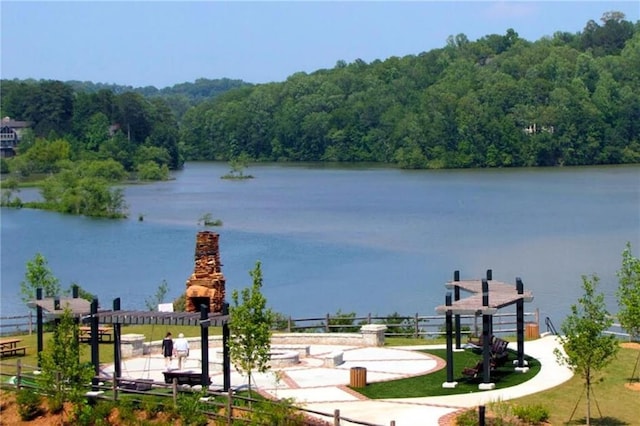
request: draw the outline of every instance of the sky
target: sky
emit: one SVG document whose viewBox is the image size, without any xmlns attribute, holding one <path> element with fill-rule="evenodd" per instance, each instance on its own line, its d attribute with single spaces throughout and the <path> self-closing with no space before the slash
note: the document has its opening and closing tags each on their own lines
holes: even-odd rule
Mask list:
<svg viewBox="0 0 640 426">
<path fill-rule="evenodd" d="M 224 78 L 239 79 L 252 83 L 280 82 L 295 73 L 331 68 L 341 59 L 349 63 L 357 59 L 367 62 L 417 54 L 445 46 L 448 36 L 464 33 L 471 42 L 489 34 L 504 34 L 512 27 L 523 39 L 535 41 L 558 32 L 580 33 L 590 19 L 599 22 L 603 12 L 621 10 L 632 23 L 640 20 L 640 1 L 568 1 L 554 0 L 527 2 L 523 1 L 302 1 L 123 1 L 0 1 L 1 27 L 1 78 L 75 80 L 162 88 L 202 78 L 213 79 Z"/>
</svg>

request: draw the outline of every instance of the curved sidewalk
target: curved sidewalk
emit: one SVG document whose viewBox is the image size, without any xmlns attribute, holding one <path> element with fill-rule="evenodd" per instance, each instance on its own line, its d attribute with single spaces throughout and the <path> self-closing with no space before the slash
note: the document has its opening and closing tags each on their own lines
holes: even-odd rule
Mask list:
<svg viewBox="0 0 640 426">
<path fill-rule="evenodd" d="M 309 349 L 309 356 L 300 358 L 300 363 L 290 367 L 276 368 L 266 373 L 253 373 L 253 382 L 262 392 L 278 398 L 293 398 L 298 405 L 320 412 L 331 413 L 338 409 L 342 417 L 382 425 L 389 425 L 392 420 L 397 426 L 422 425 L 438 425 L 438 419 L 462 408 L 471 407 L 499 400 L 507 400 L 538 392 L 558 385 L 571 378 L 572 374 L 566 367 L 559 366 L 552 351 L 559 346 L 556 336 L 547 336 L 537 340 L 525 342 L 525 353 L 540 360 L 542 366 L 540 372 L 530 380 L 520 385 L 504 389 L 445 396 L 375 400 L 369 400 L 348 388 L 351 367 L 359 366 L 367 368 L 367 383 L 421 375 L 442 367 L 442 360 L 420 352 L 415 349 L 442 348 L 443 345 L 434 346 L 390 347 L 379 348 L 369 347 L 343 347 L 323 345 L 312 345 Z M 163 382 L 164 361 L 160 354 L 123 360 L 123 377 L 135 379 L 145 378 Z M 184 369 L 200 372 L 199 351 L 193 351 Z M 335 366 L 327 366 L 326 357 L 339 351 L 343 354 L 343 363 Z M 232 370 L 231 381 L 233 388 L 246 385 L 246 378 Z M 221 386 L 223 380 L 222 375 L 213 365 L 210 369 L 213 386 Z M 113 374 L 113 365 L 103 368 L 105 374 Z M 215 359 L 215 349 L 210 349 L 210 360 Z M 353 424 L 342 420 L 343 425 Z"/>
</svg>

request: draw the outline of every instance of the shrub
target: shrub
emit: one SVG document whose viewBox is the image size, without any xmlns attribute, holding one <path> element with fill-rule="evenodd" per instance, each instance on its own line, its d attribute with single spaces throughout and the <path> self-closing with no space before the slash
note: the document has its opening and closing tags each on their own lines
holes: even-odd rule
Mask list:
<svg viewBox="0 0 640 426">
<path fill-rule="evenodd" d="M 182 394 L 178 396 L 177 405 L 177 413 L 179 416 L 182 424 L 186 426 L 202 426 L 207 425 L 208 421 L 206 415 L 202 412 L 203 406 L 199 399 L 204 395 L 200 393 L 194 393 L 190 395 L 186 394 Z"/>
<path fill-rule="evenodd" d="M 547 421 L 549 417 L 549 410 L 545 407 L 541 405 L 537 404 L 538 405 L 532 405 L 514 406 L 512 410 L 515 416 L 524 421 L 533 424 L 538 424 Z"/>
<path fill-rule="evenodd" d="M 18 391 L 16 397 L 16 401 L 18 405 L 18 412 L 22 420 L 27 421 L 31 421 L 40 415 L 43 411 L 41 407 L 42 401 L 42 397 L 33 390 L 24 388 Z"/>
<path fill-rule="evenodd" d="M 292 404 L 293 404 L 293 400 L 287 399 L 276 401 L 263 401 L 257 405 L 251 415 L 251 420 L 257 424 L 264 424 L 286 426 L 301 426 L 305 424 L 305 419 L 302 413 L 296 411 Z"/>
</svg>

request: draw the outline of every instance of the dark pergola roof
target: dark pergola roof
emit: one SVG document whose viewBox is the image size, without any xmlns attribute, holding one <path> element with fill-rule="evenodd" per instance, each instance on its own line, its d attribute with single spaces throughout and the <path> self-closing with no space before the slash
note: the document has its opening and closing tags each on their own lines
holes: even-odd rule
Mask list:
<svg viewBox="0 0 640 426">
<path fill-rule="evenodd" d="M 436 307 L 436 312 L 440 314 L 445 314 L 448 310 L 457 315 L 482 314 L 493 315 L 499 309 L 515 303 L 522 298 L 524 302 L 530 302 L 534 299 L 531 291 L 524 291 L 523 294 L 518 294 L 516 287 L 509 284 L 493 280 L 488 280 L 488 306 L 483 306 L 482 280 L 463 280 L 461 281 L 450 281 L 446 283 L 446 288 L 453 289 L 457 286 L 461 289 L 475 294 L 457 301 L 452 301 L 452 306 L 442 305 Z"/>
<path fill-rule="evenodd" d="M 100 324 L 141 324 L 164 325 L 180 325 L 197 326 L 202 324 L 201 313 L 197 312 L 167 312 L 145 311 L 101 311 L 95 314 Z M 221 326 L 228 321 L 229 316 L 215 313 L 208 315 L 209 326 Z"/>
<path fill-rule="evenodd" d="M 39 300 L 32 300 L 27 303 L 28 308 L 32 308 L 41 307 L 48 315 L 61 316 L 66 308 L 70 309 L 74 317 L 75 316 L 83 316 L 89 314 L 91 309 L 91 302 L 81 298 L 70 298 L 72 297 L 65 298 L 63 297 L 59 298 L 59 309 L 55 309 L 55 298 L 51 297 L 52 298 L 46 298 Z"/>
<path fill-rule="evenodd" d="M 99 310 L 96 315 L 100 324 L 132 324 L 177 325 L 201 325 L 201 313 L 197 312 L 167 312 L 145 311 L 127 311 Z M 54 309 L 55 298 L 45 298 L 41 300 L 33 300 L 27 303 L 27 306 L 31 308 L 41 307 L 49 316 L 61 316 L 66 308 L 70 309 L 74 317 L 81 317 L 85 322 L 91 315 L 91 302 L 81 298 L 60 298 L 60 309 Z M 220 326 L 228 321 L 228 315 L 216 314 L 208 314 L 209 325 L 214 326 Z"/>
</svg>

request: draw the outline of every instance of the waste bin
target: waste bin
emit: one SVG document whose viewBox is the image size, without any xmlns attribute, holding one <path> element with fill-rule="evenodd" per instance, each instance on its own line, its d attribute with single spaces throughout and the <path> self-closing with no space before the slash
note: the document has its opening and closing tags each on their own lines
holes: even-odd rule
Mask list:
<svg viewBox="0 0 640 426">
<path fill-rule="evenodd" d="M 363 367 L 352 367 L 350 370 L 350 387 L 357 388 L 366 387 L 366 383 L 367 379 L 366 376 L 367 370 Z"/>
<path fill-rule="evenodd" d="M 539 327 L 537 323 L 527 323 L 525 329 L 525 335 L 526 339 L 538 339 L 540 336 L 539 331 Z"/>
</svg>

